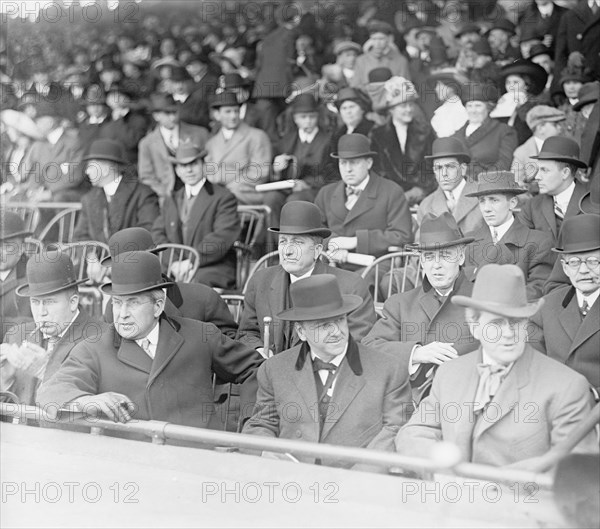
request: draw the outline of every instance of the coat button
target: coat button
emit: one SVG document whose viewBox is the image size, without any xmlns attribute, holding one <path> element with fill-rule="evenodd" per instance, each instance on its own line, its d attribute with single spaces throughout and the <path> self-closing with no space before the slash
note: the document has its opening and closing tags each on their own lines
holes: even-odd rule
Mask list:
<svg viewBox="0 0 600 529">
<path fill-rule="evenodd" d="M 301 436 L 302 438 L 302 432 L 299 430 L 297 430 L 296 433 L 296 437 L 300 438 Z"/>
<path fill-rule="evenodd" d="M 576 37 L 577 40 L 582 40 L 582 34 L 580 33 L 581 34 L 577 34 Z"/>
</svg>

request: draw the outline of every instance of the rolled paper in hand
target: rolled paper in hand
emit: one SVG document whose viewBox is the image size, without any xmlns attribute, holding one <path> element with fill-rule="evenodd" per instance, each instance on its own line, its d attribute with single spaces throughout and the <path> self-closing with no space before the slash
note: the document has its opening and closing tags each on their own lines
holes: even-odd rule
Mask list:
<svg viewBox="0 0 600 529">
<path fill-rule="evenodd" d="M 348 253 L 346 261 L 347 263 L 352 264 L 359 266 L 369 266 L 375 261 L 375 257 L 371 255 L 358 253 Z"/>
<path fill-rule="evenodd" d="M 257 192 L 278 191 L 276 190 L 292 189 L 296 184 L 296 180 L 285 180 L 281 181 L 273 182 L 262 184 L 258 184 L 254 187 Z"/>
<path fill-rule="evenodd" d="M 268 316 L 263 317 L 264 329 L 264 353 L 267 359 L 272 355 L 270 351 L 270 327 L 272 320 L 272 318 Z"/>
</svg>

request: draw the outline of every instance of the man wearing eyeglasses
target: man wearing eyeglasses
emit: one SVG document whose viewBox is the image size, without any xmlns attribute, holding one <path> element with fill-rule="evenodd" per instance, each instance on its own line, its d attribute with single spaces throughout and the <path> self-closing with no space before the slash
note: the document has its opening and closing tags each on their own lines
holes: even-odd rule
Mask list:
<svg viewBox="0 0 600 529">
<path fill-rule="evenodd" d="M 540 347 L 548 356 L 562 362 L 585 376 L 597 392 L 600 388 L 600 365 L 598 354 L 600 347 L 600 307 L 598 300 L 600 293 L 600 216 L 592 214 L 584 214 L 564 220 L 562 232 L 563 247 L 552 249 L 560 255 L 563 269 L 571 284 L 558 288 L 545 296 L 545 303 L 541 311 L 531 319 L 537 326 L 536 332 L 532 334 L 532 339 L 539 342 Z"/>
</svg>

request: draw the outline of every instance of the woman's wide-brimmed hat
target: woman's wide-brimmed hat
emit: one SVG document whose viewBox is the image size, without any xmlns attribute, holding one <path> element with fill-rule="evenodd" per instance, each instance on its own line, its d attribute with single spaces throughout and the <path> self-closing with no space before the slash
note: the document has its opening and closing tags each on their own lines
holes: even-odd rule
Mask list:
<svg viewBox="0 0 600 529">
<path fill-rule="evenodd" d="M 21 286 L 16 289 L 16 294 L 21 297 L 38 297 L 53 294 L 86 282 L 89 278 L 78 279 L 72 260 L 65 252 L 58 250 L 48 250 L 43 252 L 36 254 L 27 261 L 26 270 L 27 283 Z"/>
<path fill-rule="evenodd" d="M 318 274 L 298 281 L 290 286 L 291 308 L 281 312 L 275 316 L 283 321 L 310 321 L 328 319 L 350 313 L 362 304 L 362 297 L 355 295 L 342 295 L 337 279 L 334 275 L 326 274 Z"/>
<path fill-rule="evenodd" d="M 528 318 L 534 315 L 544 303 L 543 298 L 531 303 L 527 301 L 525 279 L 522 271 L 518 266 L 511 264 L 500 265 L 496 264 L 487 264 L 478 271 L 471 297 L 459 295 L 453 296 L 451 301 L 456 305 L 488 312 L 509 318 Z"/>
<path fill-rule="evenodd" d="M 400 104 L 418 100 L 419 97 L 414 84 L 409 80 L 399 76 L 394 76 L 385 82 L 384 86 L 386 102 L 386 108 L 390 109 Z"/>
<path fill-rule="evenodd" d="M 113 234 L 108 241 L 110 255 L 101 260 L 101 266 L 109 267 L 113 265 L 113 260 L 116 261 L 122 252 L 135 251 L 147 251 L 156 254 L 166 250 L 166 247 L 160 248 L 156 248 L 150 232 L 144 228 L 138 227 L 134 227 L 121 230 Z"/>
<path fill-rule="evenodd" d="M 338 110 L 345 101 L 352 101 L 356 103 L 360 106 L 366 111 L 370 111 L 371 105 L 369 98 L 362 92 L 354 88 L 350 88 L 346 87 L 341 89 L 337 94 L 335 102 L 336 108 L 337 106 Z"/>
<path fill-rule="evenodd" d="M 423 219 L 420 228 L 419 242 L 407 245 L 407 248 L 418 251 L 433 251 L 454 246 L 469 244 L 475 240 L 471 237 L 464 237 L 452 214 L 447 211 L 438 216 L 426 215 Z"/>
<path fill-rule="evenodd" d="M 510 64 L 505 65 L 501 70 L 501 76 L 503 80 L 510 75 L 516 75 L 520 76 L 525 75 L 531 79 L 532 84 L 530 88 L 530 93 L 533 95 L 538 95 L 543 92 L 549 75 L 543 67 L 527 59 L 518 59 Z"/>
<path fill-rule="evenodd" d="M 571 254 L 588 252 L 600 249 L 600 216 L 593 214 L 581 214 L 564 220 L 561 227 L 561 235 L 562 247 L 551 248 L 553 251 L 558 253 Z"/>
<path fill-rule="evenodd" d="M 370 140 L 365 135 L 354 133 L 341 136 L 338 141 L 337 152 L 330 154 L 332 158 L 352 159 L 355 158 L 372 157 L 378 154 L 377 152 L 372 150 L 371 147 Z"/>
<path fill-rule="evenodd" d="M 281 211 L 279 228 L 268 228 L 268 231 L 281 234 L 298 235 L 313 235 L 328 238 L 331 234 L 331 230 L 322 226 L 321 221 L 321 210 L 313 203 L 305 201 L 292 201 L 285 204 Z"/>
</svg>

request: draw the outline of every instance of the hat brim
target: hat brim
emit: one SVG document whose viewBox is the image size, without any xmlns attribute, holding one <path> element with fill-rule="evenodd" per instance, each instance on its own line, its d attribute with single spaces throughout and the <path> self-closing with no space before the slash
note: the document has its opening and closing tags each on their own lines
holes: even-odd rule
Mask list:
<svg viewBox="0 0 600 529">
<path fill-rule="evenodd" d="M 342 306 L 335 309 L 325 310 L 321 310 L 317 307 L 301 308 L 291 308 L 278 313 L 276 317 L 284 321 L 311 321 L 331 318 L 350 313 L 361 305 L 364 302 L 360 296 L 352 295 L 342 295 L 343 302 Z"/>
<path fill-rule="evenodd" d="M 22 232 L 17 232 L 8 234 L 0 235 L 0 241 L 3 241 L 21 237 L 27 237 L 32 235 L 32 231 L 20 231 Z"/>
<path fill-rule="evenodd" d="M 591 198 L 591 193 L 589 192 L 581 197 L 579 204 L 579 208 L 582 213 L 600 215 L 600 205 L 596 205 L 592 203 Z"/>
<path fill-rule="evenodd" d="M 484 311 L 510 318 L 528 318 L 537 313 L 544 303 L 544 299 L 540 299 L 532 303 L 528 303 L 524 306 L 518 307 L 504 304 L 481 300 L 477 300 L 467 296 L 455 295 L 451 300 L 455 305 Z"/>
<path fill-rule="evenodd" d="M 345 152 L 339 152 L 331 153 L 329 157 L 336 159 L 351 159 L 369 157 L 373 157 L 378 155 L 378 153 L 374 151 L 368 151 L 363 153 Z"/>
<path fill-rule="evenodd" d="M 113 263 L 112 258 L 113 257 L 109 255 L 100 261 L 101 266 L 108 267 L 112 267 Z M 161 247 L 157 248 L 145 250 L 142 250 L 156 255 L 157 254 L 168 249 L 167 247 Z"/>
<path fill-rule="evenodd" d="M 120 285 L 113 289 L 113 283 L 109 283 L 99 286 L 102 292 L 110 296 L 122 296 L 133 295 L 160 289 L 175 285 L 175 282 L 171 281 L 165 281 L 152 285 L 141 286 L 129 285 Z"/>
<path fill-rule="evenodd" d="M 169 156 L 168 155 L 168 160 L 173 164 L 184 164 L 182 165 L 188 164 L 198 159 L 204 159 L 207 154 L 207 151 L 201 151 L 201 152 L 196 155 L 196 156 L 184 158 L 177 158 Z"/>
<path fill-rule="evenodd" d="M 152 107 L 150 108 L 150 112 L 175 112 L 175 113 L 179 111 L 179 109 L 177 105 L 168 105 L 170 106 L 160 107 Z"/>
<path fill-rule="evenodd" d="M 578 248 L 573 248 L 569 249 L 561 248 L 556 247 L 551 249 L 553 252 L 563 254 L 570 254 L 590 252 L 596 250 L 600 249 L 600 241 L 591 241 Z"/>
<path fill-rule="evenodd" d="M 66 285 L 62 285 L 48 288 L 44 289 L 35 290 L 35 288 L 31 288 L 30 284 L 25 284 L 18 287 L 15 291 L 16 295 L 20 297 L 33 297 L 49 295 L 55 293 L 74 287 L 87 282 L 90 278 L 86 278 L 69 283 Z"/>
<path fill-rule="evenodd" d="M 559 154 L 547 153 L 541 153 L 536 156 L 530 156 L 531 159 L 547 160 L 552 161 L 556 161 L 563 162 L 575 165 L 581 168 L 587 168 L 587 164 L 584 162 L 575 158 L 564 156 Z"/>
<path fill-rule="evenodd" d="M 290 229 L 273 228 L 269 227 L 267 230 L 270 232 L 278 234 L 295 235 L 312 235 L 319 236 L 324 238 L 328 238 L 333 233 L 328 228 L 324 228 L 304 229 L 298 229 L 288 228 Z"/>
<path fill-rule="evenodd" d="M 578 100 L 578 101 L 573 107 L 574 110 L 577 111 L 581 110 L 584 106 L 588 104 L 595 103 L 599 100 L 598 99 L 597 97 L 591 97 L 589 98 L 585 98 Z"/>
<path fill-rule="evenodd" d="M 94 160 L 98 160 L 111 161 L 125 166 L 128 162 L 124 159 L 115 156 L 96 154 L 91 153 L 81 158 L 83 162 L 88 162 Z"/>
<path fill-rule="evenodd" d="M 465 195 L 465 197 L 476 197 L 489 195 L 496 194 L 501 194 L 518 195 L 527 192 L 527 189 L 515 188 L 501 188 L 497 189 L 493 189 L 472 192 Z"/>
<path fill-rule="evenodd" d="M 411 243 L 406 245 L 406 250 L 423 251 L 433 251 L 449 247 L 469 244 L 475 240 L 473 237 L 464 237 L 451 241 L 430 243 Z"/>
<path fill-rule="evenodd" d="M 432 155 L 424 156 L 425 159 L 434 160 L 434 159 L 452 157 L 456 158 L 460 161 L 466 163 L 470 163 L 471 159 L 470 155 L 466 153 L 444 152 L 433 154 Z"/>
<path fill-rule="evenodd" d="M 542 72 L 527 65 L 508 65 L 501 71 L 500 76 L 503 80 L 510 75 L 528 75 L 532 80 L 534 85 L 531 89 L 532 95 L 538 95 L 543 92 L 547 81 L 547 75 L 542 74 Z"/>
</svg>

